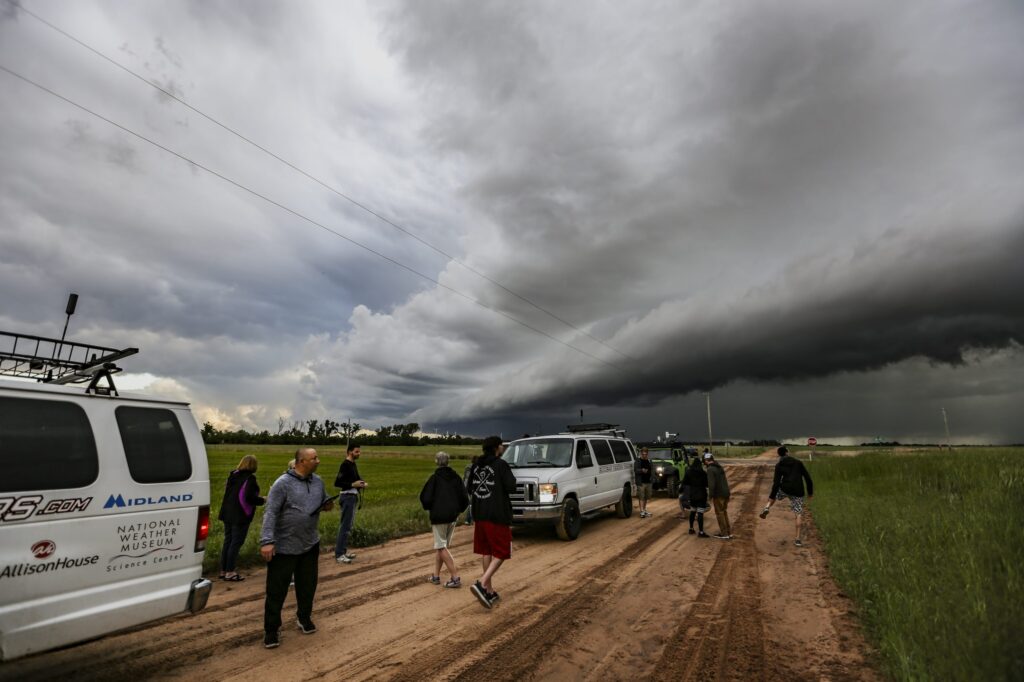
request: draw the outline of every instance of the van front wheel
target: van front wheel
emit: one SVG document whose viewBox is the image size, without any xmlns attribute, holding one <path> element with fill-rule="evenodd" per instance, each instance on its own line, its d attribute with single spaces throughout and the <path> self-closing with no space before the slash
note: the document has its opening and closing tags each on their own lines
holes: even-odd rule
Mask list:
<svg viewBox="0 0 1024 682">
<path fill-rule="evenodd" d="M 631 515 L 633 510 L 630 486 L 627 484 L 624 488 L 620 499 L 615 506 L 616 513 L 619 518 L 629 518 Z"/>
<path fill-rule="evenodd" d="M 582 520 L 577 501 L 573 498 L 567 498 L 563 503 L 559 519 L 555 526 L 556 534 L 561 540 L 570 541 L 575 540 L 578 536 L 581 529 Z"/>
</svg>

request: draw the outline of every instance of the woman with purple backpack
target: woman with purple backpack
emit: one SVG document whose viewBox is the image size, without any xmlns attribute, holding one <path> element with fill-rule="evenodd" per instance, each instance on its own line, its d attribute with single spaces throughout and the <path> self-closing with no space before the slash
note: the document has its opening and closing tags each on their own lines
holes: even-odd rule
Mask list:
<svg viewBox="0 0 1024 682">
<path fill-rule="evenodd" d="M 255 474 L 259 465 L 254 455 L 246 455 L 240 461 L 237 468 L 229 474 L 218 519 L 224 523 L 224 536 L 221 557 L 220 579 L 235 582 L 245 578 L 236 572 L 236 561 L 255 513 L 255 507 L 265 503 L 265 499 L 259 495 L 260 489 Z"/>
</svg>

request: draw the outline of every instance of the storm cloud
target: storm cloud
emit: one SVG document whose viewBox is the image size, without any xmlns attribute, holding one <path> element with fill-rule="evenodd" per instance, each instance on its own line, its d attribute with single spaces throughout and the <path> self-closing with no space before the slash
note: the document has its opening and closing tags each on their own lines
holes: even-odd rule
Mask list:
<svg viewBox="0 0 1024 682">
<path fill-rule="evenodd" d="M 424 280 L 2 73 L 0 112 L 0 327 L 52 335 L 67 290 L 83 294 L 76 334 L 112 345 L 139 345 L 152 387 L 194 400 L 200 418 L 251 428 L 272 428 L 278 417 L 350 417 L 367 425 L 415 419 L 437 429 L 509 431 L 557 428 L 582 409 L 648 436 L 667 428 L 700 434 L 700 392 L 712 391 L 730 437 L 891 435 L 938 438 L 937 401 L 950 406 L 962 437 L 1024 441 L 1024 426 L 1009 416 L 1023 397 L 1017 377 L 1024 354 L 1024 191 L 1024 16 L 1018 3 L 787 3 L 436 3 L 253 5 L 243 13 L 229 3 L 172 3 L 129 11 L 111 3 L 24 4 L 439 248 L 433 251 L 16 11 L 0 17 L 0 63 L 428 276 Z"/>
</svg>

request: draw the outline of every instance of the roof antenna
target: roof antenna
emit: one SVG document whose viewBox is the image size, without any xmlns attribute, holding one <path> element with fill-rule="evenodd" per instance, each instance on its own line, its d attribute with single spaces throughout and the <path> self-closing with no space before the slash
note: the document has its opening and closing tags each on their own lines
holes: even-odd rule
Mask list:
<svg viewBox="0 0 1024 682">
<path fill-rule="evenodd" d="M 67 316 L 63 332 L 60 341 L 59 350 L 55 349 L 55 355 L 59 358 L 63 351 L 63 346 L 71 315 L 73 315 L 76 308 L 78 297 L 78 293 L 70 293 L 66 308 L 66 314 Z"/>
</svg>

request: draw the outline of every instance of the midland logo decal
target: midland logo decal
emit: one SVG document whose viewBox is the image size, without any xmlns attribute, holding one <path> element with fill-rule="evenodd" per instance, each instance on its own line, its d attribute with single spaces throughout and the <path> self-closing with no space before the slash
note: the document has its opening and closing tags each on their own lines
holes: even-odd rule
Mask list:
<svg viewBox="0 0 1024 682">
<path fill-rule="evenodd" d="M 110 495 L 103 507 L 105 509 L 116 507 L 134 507 L 184 502 L 192 501 L 193 496 L 190 492 L 179 495 L 160 496 L 156 498 L 152 497 L 147 497 L 125 498 L 122 494 Z"/>
<path fill-rule="evenodd" d="M 42 540 L 35 543 L 31 547 L 31 552 L 36 559 L 42 560 L 51 556 L 56 550 L 56 546 L 54 542 L 50 540 Z"/>
</svg>

